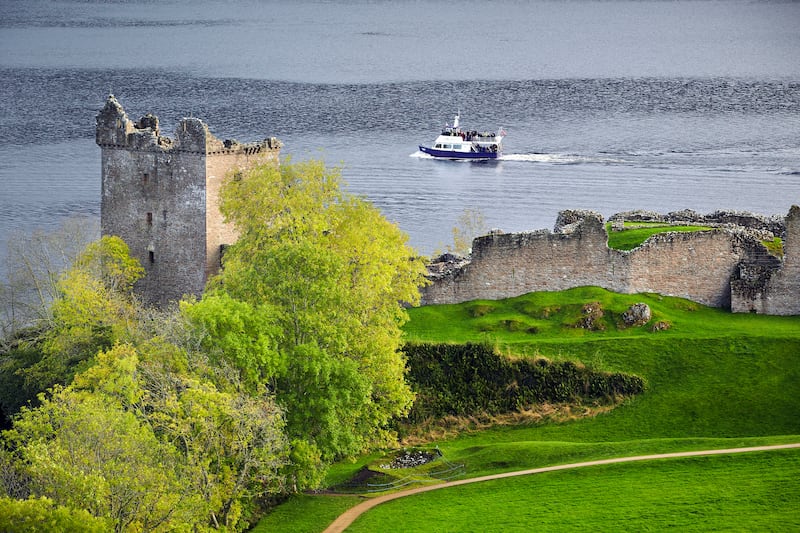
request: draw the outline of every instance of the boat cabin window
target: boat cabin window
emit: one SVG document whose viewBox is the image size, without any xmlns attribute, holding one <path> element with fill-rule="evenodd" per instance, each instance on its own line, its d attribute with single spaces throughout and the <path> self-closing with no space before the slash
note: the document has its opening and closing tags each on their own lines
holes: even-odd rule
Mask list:
<svg viewBox="0 0 800 533">
<path fill-rule="evenodd" d="M 453 149 L 457 150 L 461 150 L 462 146 L 463 145 L 458 144 L 457 145 L 453 145 Z"/>
</svg>

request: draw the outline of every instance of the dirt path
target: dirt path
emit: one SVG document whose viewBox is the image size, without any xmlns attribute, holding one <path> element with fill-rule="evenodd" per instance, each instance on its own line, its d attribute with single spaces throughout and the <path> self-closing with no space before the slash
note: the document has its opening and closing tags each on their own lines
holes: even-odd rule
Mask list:
<svg viewBox="0 0 800 533">
<path fill-rule="evenodd" d="M 791 444 L 723 449 L 669 453 L 615 458 L 537 468 L 503 473 L 473 478 L 452 481 L 430 486 L 425 486 L 369 499 L 346 511 L 330 524 L 324 533 L 341 533 L 361 514 L 374 507 L 388 501 L 425 492 L 472 483 L 505 478 L 591 466 L 658 459 L 716 455 L 796 448 L 800 448 L 800 443 Z"/>
</svg>

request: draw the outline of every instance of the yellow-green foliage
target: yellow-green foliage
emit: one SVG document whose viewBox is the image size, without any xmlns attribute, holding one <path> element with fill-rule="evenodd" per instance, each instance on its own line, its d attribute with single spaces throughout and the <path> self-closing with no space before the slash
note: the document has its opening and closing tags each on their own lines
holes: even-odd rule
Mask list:
<svg viewBox="0 0 800 533">
<path fill-rule="evenodd" d="M 226 250 L 224 269 L 211 292 L 224 293 L 257 309 L 269 308 L 273 342 L 268 351 L 281 357 L 272 365 L 262 364 L 262 375 L 285 408 L 290 438 L 305 441 L 310 449 L 315 447 L 324 461 L 353 454 L 377 444 L 385 444 L 391 436 L 384 430 L 391 417 L 405 413 L 414 397 L 403 379 L 404 363 L 398 352 L 407 315 L 400 302 L 412 304 L 419 302 L 419 286 L 425 283 L 425 264 L 407 244 L 407 236 L 364 199 L 347 194 L 340 186 L 340 172 L 316 161 L 293 164 L 287 161 L 277 167 L 271 164 L 255 168 L 241 179 L 228 181 L 221 193 L 221 211 L 241 231 L 239 241 Z M 242 360 L 242 351 L 234 350 L 235 364 Z M 273 356 L 262 350 L 267 361 Z M 211 343 L 223 341 L 212 336 Z M 247 347 L 246 341 L 235 344 Z"/>
<path fill-rule="evenodd" d="M 74 509 L 56 505 L 51 499 L 44 497 L 21 500 L 17 500 L 9 498 L 0 498 L 0 531 L 12 533 L 33 533 L 48 532 L 71 533 L 102 533 L 113 530 L 110 521 L 94 517 L 84 509 Z"/>
</svg>

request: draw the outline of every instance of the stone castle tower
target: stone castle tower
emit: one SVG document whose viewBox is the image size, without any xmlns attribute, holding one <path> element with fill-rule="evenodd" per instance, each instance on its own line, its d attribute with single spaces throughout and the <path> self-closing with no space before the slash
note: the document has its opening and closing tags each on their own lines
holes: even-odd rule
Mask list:
<svg viewBox="0 0 800 533">
<path fill-rule="evenodd" d="M 256 164 L 272 161 L 278 164 L 281 143 L 275 138 L 248 144 L 218 140 L 200 119 L 186 117 L 179 122 L 174 139 L 161 135 L 157 116 L 149 114 L 134 123 L 111 94 L 96 118 L 96 142 L 101 148 L 102 169 L 101 234 L 119 236 L 129 245 L 132 255 L 140 261 L 146 273 L 135 287 L 145 302 L 161 305 L 180 299 L 184 294 L 201 295 L 207 279 L 218 271 L 224 246 L 235 241 L 237 236 L 234 228 L 224 222 L 218 206 L 220 189 L 226 177 L 238 170 L 244 170 Z"/>
</svg>

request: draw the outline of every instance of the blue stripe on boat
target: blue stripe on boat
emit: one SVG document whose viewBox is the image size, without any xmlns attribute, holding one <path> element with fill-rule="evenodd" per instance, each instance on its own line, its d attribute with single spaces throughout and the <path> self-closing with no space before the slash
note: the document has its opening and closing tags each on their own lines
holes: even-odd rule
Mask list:
<svg viewBox="0 0 800 533">
<path fill-rule="evenodd" d="M 467 152 L 435 149 L 419 145 L 419 150 L 422 152 L 434 157 L 450 159 L 495 159 L 498 157 L 498 153 L 494 152 Z"/>
</svg>

